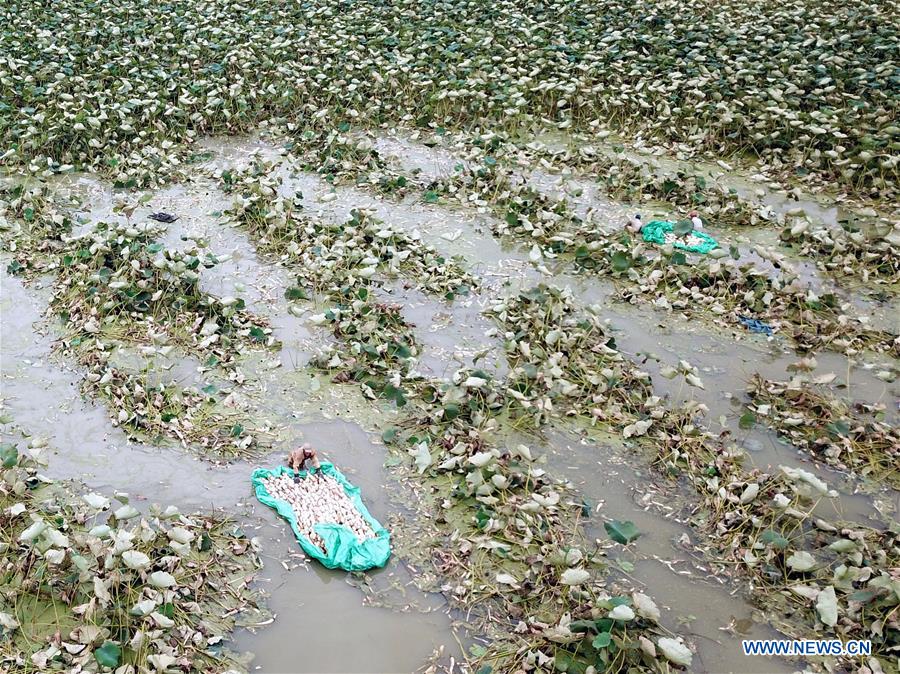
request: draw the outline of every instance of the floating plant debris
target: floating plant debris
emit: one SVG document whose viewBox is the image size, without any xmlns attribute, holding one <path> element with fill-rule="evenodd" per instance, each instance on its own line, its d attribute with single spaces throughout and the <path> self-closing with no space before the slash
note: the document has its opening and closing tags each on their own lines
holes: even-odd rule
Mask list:
<svg viewBox="0 0 900 674">
<path fill-rule="evenodd" d="M 754 375 L 749 384 L 749 392 L 753 399 L 750 409 L 759 420 L 770 424 L 796 446 L 805 449 L 832 466 L 874 479 L 885 480 L 895 488 L 900 488 L 900 431 L 879 418 L 885 406 L 862 403 L 848 404 L 829 392 L 822 386 L 816 386 L 800 376 L 788 382 L 773 381 Z"/>
<path fill-rule="evenodd" d="M 3 71 L 4 100 L 16 102 L 4 109 L 2 135 L 11 141 L 2 158 L 39 172 L 91 167 L 111 171 L 123 186 L 137 185 L 178 172 L 191 153 L 187 145 L 201 133 L 241 132 L 268 118 L 281 117 L 295 127 L 316 127 L 328 118 L 375 126 L 387 119 L 449 128 L 476 124 L 522 129 L 544 119 L 567 131 L 597 129 L 602 122 L 629 134 L 644 134 L 697 151 L 729 156 L 737 152 L 754 153 L 774 172 L 838 181 L 849 189 L 895 194 L 897 155 L 892 144 L 900 130 L 892 121 L 891 64 L 883 58 L 898 35 L 888 7 L 874 1 L 848 7 L 799 1 L 752 6 L 724 2 L 707 13 L 688 3 L 677 4 L 661 15 L 657 6 L 605 3 L 538 7 L 512 0 L 486 6 L 455 2 L 426 5 L 408 2 L 379 6 L 297 5 L 270 13 L 265 6 L 222 0 L 207 6 L 138 7 L 128 3 L 95 9 L 72 0 L 50 6 L 29 3 L 7 10 L 1 44 L 12 59 Z M 56 72 L 46 70 L 45 53 L 55 53 Z M 85 49 L 100 49 L 95 60 L 79 58 Z M 112 70 L 121 79 L 114 88 L 105 75 Z M 478 74 L 489 63 L 493 75 Z M 198 71 L 184 63 L 204 64 Z"/>
<path fill-rule="evenodd" d="M 792 638 L 869 639 L 870 659 L 813 658 L 801 665 L 819 671 L 859 668 L 874 674 L 896 670 L 900 551 L 895 524 L 898 456 L 893 396 L 900 337 L 891 313 L 898 290 L 897 20 L 886 3 L 747 3 L 500 2 L 284 3 L 230 0 L 184 3 L 13 2 L 1 10 L 0 119 L 0 274 L 41 307 L 54 366 L 76 370 L 84 398 L 109 410 L 103 422 L 165 452 L 191 451 L 201 464 L 261 457 L 309 421 L 280 395 L 309 379 L 310 405 L 327 415 L 345 394 L 373 413 L 370 430 L 383 439 L 391 479 L 409 508 L 392 516 L 398 556 L 418 587 L 441 593 L 467 632 L 466 674 L 657 672 L 706 667 L 703 639 L 673 632 L 634 561 L 651 559 L 652 531 L 627 508 L 661 513 L 687 530 L 672 551 L 746 595 L 770 627 Z M 0 668 L 15 671 L 225 671 L 246 665 L 221 647 L 237 612 L 259 610 L 248 580 L 258 565 L 256 546 L 223 517 L 146 508 L 45 477 L 15 441 L 0 445 Z M 598 457 L 571 467 L 550 439 L 561 431 L 597 446 L 640 478 L 641 503 L 590 504 L 571 479 Z M 362 538 L 368 529 L 322 491 L 300 497 L 291 481 L 271 489 L 293 503 L 306 536 L 316 542 L 315 522 L 344 518 Z M 431 329 L 453 345 L 473 311 L 488 325 L 477 347 L 439 360 L 423 330 Z M 847 367 L 845 390 L 792 369 L 810 369 L 811 352 Z M 833 468 L 866 485 L 868 501 L 852 514 L 831 482 Z M 673 229 L 648 242 L 625 224 L 636 211 Z M 746 451 L 767 426 L 788 444 L 777 457 Z M 414 296 L 449 320 L 426 328 L 413 315 Z M 7 363 L 42 368 L 24 351 L 4 354 L 4 382 L 20 376 Z M 230 232 L 239 243 L 210 245 L 197 223 Z M 201 280 L 232 274 L 233 294 L 207 292 Z M 243 278 L 245 254 L 279 279 Z M 791 349 L 807 363 L 774 375 Z M 673 313 L 687 318 L 685 339 L 673 335 Z M 700 235 L 694 210 L 719 248 Z M 286 343 L 305 331 L 312 346 Z"/>
<path fill-rule="evenodd" d="M 235 523 L 218 514 L 181 514 L 176 507 L 150 506 L 148 513 L 139 511 L 119 495 L 120 504 L 71 482 L 54 482 L 39 474 L 40 467 L 27 449 L 4 444 L 0 488 L 2 582 L 0 586 L 0 614 L 3 630 L 0 664 L 8 672 L 50 671 L 55 669 L 103 667 L 125 672 L 190 668 L 195 671 L 218 671 L 243 667 L 239 658 L 221 646 L 244 614 L 261 615 L 259 596 L 249 586 L 261 563 L 253 547 Z"/>
</svg>

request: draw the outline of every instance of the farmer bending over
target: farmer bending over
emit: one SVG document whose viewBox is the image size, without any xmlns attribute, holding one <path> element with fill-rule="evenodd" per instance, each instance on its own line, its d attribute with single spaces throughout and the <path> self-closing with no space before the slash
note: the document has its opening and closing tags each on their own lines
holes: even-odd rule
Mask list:
<svg viewBox="0 0 900 674">
<path fill-rule="evenodd" d="M 294 471 L 295 475 L 300 471 L 305 469 L 308 460 L 312 471 L 318 470 L 320 466 L 316 451 L 308 443 L 304 443 L 302 446 L 291 451 L 288 456 L 287 461 L 288 467 Z"/>
</svg>

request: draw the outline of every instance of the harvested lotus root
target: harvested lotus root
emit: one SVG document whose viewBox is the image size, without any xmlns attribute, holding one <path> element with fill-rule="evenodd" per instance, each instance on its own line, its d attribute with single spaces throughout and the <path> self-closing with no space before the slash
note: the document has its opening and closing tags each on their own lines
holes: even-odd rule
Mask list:
<svg viewBox="0 0 900 674">
<path fill-rule="evenodd" d="M 667 244 L 672 244 L 677 242 L 687 246 L 691 246 L 691 247 L 704 245 L 705 241 L 694 234 L 689 234 L 685 236 L 681 236 L 677 235 L 672 232 L 666 232 L 664 236 L 665 242 Z"/>
<path fill-rule="evenodd" d="M 350 499 L 339 482 L 331 476 L 321 473 L 311 474 L 295 483 L 292 477 L 287 474 L 270 477 L 262 480 L 269 494 L 290 504 L 295 514 L 299 531 L 315 545 L 327 553 L 323 539 L 313 530 L 316 524 L 338 524 L 349 528 L 356 536 L 359 542 L 373 536 L 374 532 Z"/>
</svg>

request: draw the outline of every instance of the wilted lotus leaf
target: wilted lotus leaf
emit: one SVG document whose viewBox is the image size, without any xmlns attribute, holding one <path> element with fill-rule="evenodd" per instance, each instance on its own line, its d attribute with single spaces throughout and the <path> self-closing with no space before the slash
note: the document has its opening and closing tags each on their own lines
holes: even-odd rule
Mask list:
<svg viewBox="0 0 900 674">
<path fill-rule="evenodd" d="M 146 554 L 139 551 L 132 550 L 128 550 L 122 553 L 122 559 L 126 566 L 135 570 L 142 570 L 149 567 L 151 560 Z"/>
<path fill-rule="evenodd" d="M 678 665 L 686 667 L 690 667 L 692 660 L 692 653 L 682 641 L 672 638 L 664 637 L 657 640 L 657 646 L 666 659 Z"/>
</svg>

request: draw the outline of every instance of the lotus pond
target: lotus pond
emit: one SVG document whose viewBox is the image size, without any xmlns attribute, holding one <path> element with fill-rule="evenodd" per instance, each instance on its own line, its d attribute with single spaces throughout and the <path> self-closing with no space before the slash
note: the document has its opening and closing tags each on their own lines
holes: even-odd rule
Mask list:
<svg viewBox="0 0 900 674">
<path fill-rule="evenodd" d="M 0 669 L 12 672 L 357 672 L 496 673 L 900 671 L 900 436 L 897 429 L 900 364 L 897 14 L 888 3 L 775 2 L 370 2 L 227 0 L 10 2 L 0 7 L 0 304 L 2 331 L 0 370 Z M 386 568 L 364 573 L 329 572 L 304 556 L 286 525 L 253 497 L 249 478 L 255 466 L 273 467 L 306 441 L 359 487 L 372 514 L 391 531 L 393 554 Z M 868 657 L 745 658 L 742 638 L 869 640 Z M 719 245 L 705 255 L 647 241 L 625 224 L 668 219 L 675 237 L 691 236 L 693 210 Z"/>
</svg>

